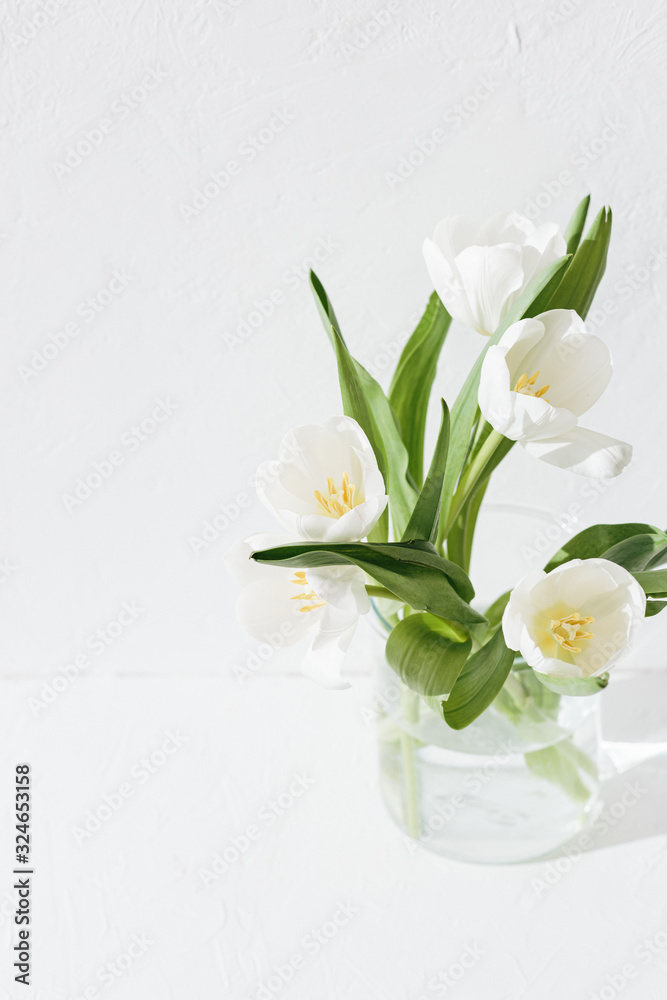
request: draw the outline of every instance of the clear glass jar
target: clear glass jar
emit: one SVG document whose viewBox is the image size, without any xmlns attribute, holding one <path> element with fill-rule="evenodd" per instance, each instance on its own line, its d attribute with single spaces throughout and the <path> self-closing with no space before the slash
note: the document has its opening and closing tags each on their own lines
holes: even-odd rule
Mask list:
<svg viewBox="0 0 667 1000">
<path fill-rule="evenodd" d="M 514 670 L 494 703 L 470 726 L 457 732 L 449 727 L 433 705 L 404 686 L 382 657 L 376 673 L 376 698 L 381 792 L 390 814 L 405 834 L 430 850 L 457 860 L 480 863 L 510 863 L 541 857 L 569 840 L 586 822 L 598 799 L 600 784 L 600 738 L 599 717 L 600 695 L 581 697 L 557 696 L 544 687 L 529 668 Z"/>
</svg>

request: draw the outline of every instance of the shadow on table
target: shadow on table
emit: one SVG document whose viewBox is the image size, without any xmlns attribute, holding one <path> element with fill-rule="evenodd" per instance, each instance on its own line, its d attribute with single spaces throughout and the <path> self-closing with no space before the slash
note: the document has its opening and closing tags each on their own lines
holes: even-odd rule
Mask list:
<svg viewBox="0 0 667 1000">
<path fill-rule="evenodd" d="M 645 674 L 620 678 L 609 686 L 603 697 L 603 730 L 607 775 L 603 780 L 601 798 L 592 821 L 565 846 L 551 853 L 547 858 L 556 858 L 577 852 L 587 852 L 667 834 L 667 673 Z"/>
</svg>

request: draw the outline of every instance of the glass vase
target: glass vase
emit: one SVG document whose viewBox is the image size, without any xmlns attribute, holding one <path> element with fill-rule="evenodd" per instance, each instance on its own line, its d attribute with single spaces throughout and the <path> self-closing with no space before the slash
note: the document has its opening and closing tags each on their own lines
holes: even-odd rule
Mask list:
<svg viewBox="0 0 667 1000">
<path fill-rule="evenodd" d="M 600 695 L 585 697 L 558 696 L 544 687 L 529 669 L 514 671 L 493 704 L 467 728 L 457 731 L 450 728 L 432 703 L 409 690 L 385 663 L 377 670 L 377 698 L 380 783 L 382 796 L 392 818 L 407 836 L 433 851 L 453 859 L 481 863 L 507 863 L 539 858 L 565 843 L 583 827 L 599 795 L 599 713 Z"/>
</svg>

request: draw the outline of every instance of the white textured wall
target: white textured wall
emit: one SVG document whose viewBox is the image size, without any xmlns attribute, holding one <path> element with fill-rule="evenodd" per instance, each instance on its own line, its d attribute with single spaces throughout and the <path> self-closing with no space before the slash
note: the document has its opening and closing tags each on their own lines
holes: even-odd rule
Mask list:
<svg viewBox="0 0 667 1000">
<path fill-rule="evenodd" d="M 533 504 L 557 516 L 577 505 L 580 526 L 606 520 L 666 521 L 663 419 L 667 275 L 666 10 L 658 0 L 621 4 L 596 0 L 460 2 L 247 0 L 23 3 L 2 2 L 0 225 L 2 489 L 0 664 L 8 766 L 24 753 L 36 766 L 43 882 L 38 1000 L 80 997 L 102 963 L 122 951 L 135 929 L 150 932 L 158 942 L 140 972 L 114 984 L 114 998 L 239 998 L 346 894 L 365 901 L 350 950 L 319 959 L 285 997 L 417 999 L 427 973 L 448 965 L 474 936 L 487 943 L 492 955 L 456 996 L 546 999 L 600 990 L 611 964 L 595 969 L 595 954 L 623 958 L 625 920 L 639 921 L 638 939 L 658 924 L 665 887 L 664 840 L 636 841 L 621 857 L 602 852 L 582 863 L 582 888 L 558 887 L 546 902 L 531 892 L 526 872 L 493 875 L 411 859 L 379 818 L 374 839 L 363 833 L 366 792 L 353 785 L 356 762 L 371 768 L 372 744 L 354 705 L 291 679 L 295 658 L 278 654 L 248 689 L 232 677 L 255 647 L 233 624 L 234 585 L 224 575 L 223 552 L 236 537 L 271 525 L 247 484 L 259 461 L 273 453 L 289 424 L 319 421 L 340 409 L 334 365 L 304 277 L 313 255 L 355 353 L 387 383 L 386 357 L 411 327 L 431 290 L 419 247 L 442 214 L 463 211 L 483 217 L 511 207 L 564 223 L 583 194 L 614 207 L 614 237 L 596 325 L 612 347 L 617 369 L 611 389 L 590 415 L 591 426 L 634 442 L 634 466 L 593 502 L 584 482 L 513 453 L 494 481 L 492 500 Z M 193 873 L 300 766 L 317 773 L 318 799 L 288 817 L 277 844 L 267 839 L 242 879 L 202 895 Z M 92 844 L 79 848 L 69 830 L 175 724 L 193 738 L 181 757 Z M 435 388 L 451 400 L 481 342 L 476 335 L 453 329 Z M 30 703 L 77 656 L 80 678 L 43 714 Z M 657 961 L 622 995 L 650 1000 L 664 995 L 664 965 Z M 195 554 L 192 540 L 221 509 L 246 505 L 219 537 Z M 665 623 L 656 620 L 639 665 L 664 666 Z M 601 929 L 595 895 L 619 880 L 625 915 L 608 911 Z M 97 463 L 111 475 L 81 503 L 65 499 Z M 272 312 L 251 330 L 258 302 Z M 353 741 L 338 762 L 342 731 Z M 0 996 L 18 997 L 5 979 Z"/>
</svg>

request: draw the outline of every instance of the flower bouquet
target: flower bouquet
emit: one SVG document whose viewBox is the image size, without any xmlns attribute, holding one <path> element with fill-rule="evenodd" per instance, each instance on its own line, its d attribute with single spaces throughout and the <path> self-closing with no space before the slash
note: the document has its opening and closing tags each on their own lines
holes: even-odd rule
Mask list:
<svg viewBox="0 0 667 1000">
<path fill-rule="evenodd" d="M 387 394 L 351 354 L 329 298 L 315 274 L 310 275 L 316 303 L 336 357 L 344 415 L 288 432 L 276 461 L 264 463 L 257 472 L 257 492 L 287 534 L 253 536 L 234 546 L 226 559 L 243 586 L 237 608 L 239 624 L 254 638 L 277 646 L 309 640 L 303 672 L 331 687 L 343 687 L 341 664 L 360 616 L 371 612 L 384 644 L 377 672 L 381 786 L 390 813 L 409 837 L 451 857 L 477 861 L 511 861 L 542 855 L 574 835 L 594 809 L 599 789 L 598 704 L 611 668 L 628 647 L 641 621 L 667 605 L 667 533 L 646 523 L 601 524 L 586 528 L 486 608 L 477 606 L 469 571 L 475 528 L 490 476 L 517 443 L 534 458 L 582 476 L 608 479 L 619 475 L 631 460 L 631 446 L 578 423 L 609 385 L 613 367 L 607 344 L 586 329 L 585 318 L 604 272 L 611 231 L 611 210 L 602 208 L 584 237 L 589 197 L 577 208 L 563 236 L 555 224 L 537 225 L 514 212 L 479 225 L 464 217 L 445 218 L 424 245 L 425 264 L 436 289 L 400 357 Z M 441 399 L 439 431 L 428 469 L 424 467 L 425 425 L 436 368 L 452 319 L 482 334 L 481 351 L 452 406 Z"/>
</svg>

